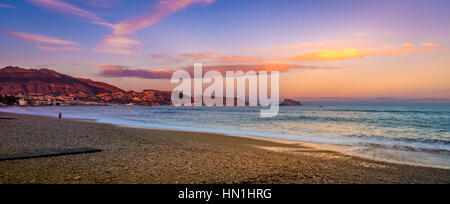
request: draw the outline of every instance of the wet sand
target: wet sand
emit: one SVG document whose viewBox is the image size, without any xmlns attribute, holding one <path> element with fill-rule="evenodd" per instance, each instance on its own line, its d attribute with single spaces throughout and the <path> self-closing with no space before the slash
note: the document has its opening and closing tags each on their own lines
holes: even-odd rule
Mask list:
<svg viewBox="0 0 450 204">
<path fill-rule="evenodd" d="M 104 151 L 98 153 L 0 162 L 0 184 L 9 183 L 106 183 L 199 184 L 231 183 L 246 184 L 294 184 L 361 183 L 450 183 L 450 170 L 387 163 L 374 161 L 346 155 L 333 151 L 317 149 L 301 143 L 286 143 L 214 134 L 121 127 L 87 121 L 61 120 L 45 117 L 20 115 L 0 112 L 0 155 L 25 152 L 86 147 L 99 148 Z"/>
</svg>

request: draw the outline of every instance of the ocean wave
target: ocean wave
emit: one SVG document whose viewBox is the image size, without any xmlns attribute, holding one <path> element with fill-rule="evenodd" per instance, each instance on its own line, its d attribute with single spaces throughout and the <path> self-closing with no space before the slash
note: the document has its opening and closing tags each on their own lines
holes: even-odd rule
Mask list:
<svg viewBox="0 0 450 204">
<path fill-rule="evenodd" d="M 347 135 L 344 137 L 353 138 L 357 138 L 361 140 L 360 145 L 370 146 L 375 147 L 381 147 L 414 151 L 436 152 L 443 153 L 450 153 L 450 140 L 433 139 L 421 138 L 395 138 L 380 136 L 356 135 Z"/>
<path fill-rule="evenodd" d="M 261 121 L 275 121 L 298 122 L 311 122 L 326 123 L 330 122 L 337 123 L 357 123 L 369 125 L 375 125 L 379 127 L 397 127 L 395 128 L 403 127 L 426 128 L 440 129 L 440 130 L 445 132 L 450 130 L 449 126 L 442 123 L 443 118 L 421 118 L 399 117 L 388 116 L 384 117 L 374 117 L 350 116 L 346 115 L 341 117 L 337 116 L 323 116 L 324 114 L 320 115 L 298 115 L 292 116 L 281 115 L 277 117 L 261 119 Z"/>
<path fill-rule="evenodd" d="M 446 115 L 450 114 L 450 111 L 440 110 L 385 110 L 365 109 L 361 109 L 357 110 L 351 109 L 324 109 L 325 111 L 340 112 L 354 112 L 373 113 L 390 113 L 409 114 L 425 114 L 442 115 Z"/>
</svg>

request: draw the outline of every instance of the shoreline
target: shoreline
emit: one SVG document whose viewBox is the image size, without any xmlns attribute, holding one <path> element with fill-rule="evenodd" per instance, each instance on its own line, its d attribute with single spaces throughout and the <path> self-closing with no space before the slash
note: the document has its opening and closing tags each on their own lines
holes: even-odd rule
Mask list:
<svg viewBox="0 0 450 204">
<path fill-rule="evenodd" d="M 117 121 L 112 121 L 89 118 L 70 117 L 65 119 L 66 120 L 80 121 L 112 125 L 118 127 L 142 129 L 155 130 L 172 131 L 181 133 L 186 132 L 205 134 L 212 134 L 224 136 L 237 137 L 252 139 L 285 144 L 298 144 L 321 150 L 330 151 L 335 151 L 345 155 L 365 159 L 396 164 L 444 169 L 450 170 L 450 159 L 449 161 L 450 152 L 443 152 L 439 151 L 435 152 L 431 151 L 427 151 L 420 149 L 404 149 L 378 145 L 370 146 L 363 146 L 340 144 L 329 144 L 317 142 L 310 142 L 292 139 L 286 139 L 267 136 L 254 135 L 242 133 L 237 133 L 240 131 L 221 131 L 219 130 L 213 131 L 206 128 L 189 128 L 167 125 L 154 124 L 150 126 L 118 123 Z M 48 115 L 41 115 L 10 112 L 3 112 L 0 107 L 0 113 L 5 113 L 43 117 L 56 118 L 56 117 Z"/>
<path fill-rule="evenodd" d="M 437 153 L 435 153 L 403 150 L 399 149 L 391 149 L 383 147 L 369 147 L 345 145 L 331 144 L 317 143 L 300 141 L 276 138 L 266 137 L 262 137 L 240 134 L 235 134 L 219 132 L 214 132 L 190 130 L 182 130 L 163 128 L 149 127 L 145 127 L 129 125 L 123 125 L 100 122 L 96 120 L 84 119 L 71 119 L 73 120 L 97 123 L 116 126 L 117 127 L 154 130 L 160 130 L 165 131 L 176 132 L 181 134 L 185 132 L 193 133 L 206 134 L 212 134 L 220 136 L 229 137 L 234 137 L 250 139 L 289 145 L 299 145 L 318 150 L 323 151 L 330 151 L 337 152 L 343 154 L 347 156 L 356 157 L 363 159 L 371 160 L 379 162 L 384 162 L 394 164 L 407 165 L 412 166 L 433 168 L 450 170 L 450 166 L 446 166 L 437 164 L 430 164 L 420 163 L 417 161 L 401 161 L 397 157 L 397 160 L 381 158 L 373 155 L 371 157 L 368 153 L 364 154 L 363 152 L 369 149 L 371 153 L 377 151 L 386 151 L 391 153 L 392 155 L 397 154 L 409 154 L 412 156 L 425 156 L 428 154 L 432 154 L 437 157 Z M 273 151 L 277 151 L 282 152 L 287 150 L 277 149 L 279 150 L 270 150 Z"/>
<path fill-rule="evenodd" d="M 58 148 L 88 146 L 104 149 L 102 153 L 88 155 L 68 156 L 40 159 L 0 162 L 0 183 L 198 183 L 256 183 L 260 184 L 273 183 L 450 183 L 450 170 L 390 163 L 351 156 L 334 151 L 311 146 L 307 143 L 272 139 L 230 136 L 221 134 L 125 127 L 88 121 L 65 119 L 60 122 L 56 118 L 6 113 L 0 112 L 1 117 L 16 118 L 16 120 L 0 120 L 0 126 L 3 130 L 0 137 L 4 142 L 0 147 L 0 154 Z M 73 167 L 76 171 L 71 174 L 86 174 L 83 176 L 67 176 L 61 172 L 70 172 Z M 113 178 L 103 178 L 112 172 L 117 172 Z M 178 178 L 179 171 L 189 176 Z M 49 169 L 43 168 L 51 164 Z"/>
</svg>

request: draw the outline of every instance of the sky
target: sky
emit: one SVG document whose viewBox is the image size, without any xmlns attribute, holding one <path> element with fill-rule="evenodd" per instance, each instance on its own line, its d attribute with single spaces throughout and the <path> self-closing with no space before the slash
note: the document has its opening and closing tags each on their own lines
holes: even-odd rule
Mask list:
<svg viewBox="0 0 450 204">
<path fill-rule="evenodd" d="M 0 67 L 15 66 L 26 68 L 49 68 L 65 74 L 106 82 L 126 90 L 140 91 L 146 89 L 170 90 L 176 85 L 170 83 L 171 74 L 177 70 L 190 70 L 194 63 L 201 62 L 206 70 L 235 70 L 280 71 L 280 95 L 284 98 L 406 98 L 410 99 L 439 98 L 450 99 L 450 11 L 450 0 L 317 0 L 313 1 L 307 0 L 0 0 Z"/>
</svg>

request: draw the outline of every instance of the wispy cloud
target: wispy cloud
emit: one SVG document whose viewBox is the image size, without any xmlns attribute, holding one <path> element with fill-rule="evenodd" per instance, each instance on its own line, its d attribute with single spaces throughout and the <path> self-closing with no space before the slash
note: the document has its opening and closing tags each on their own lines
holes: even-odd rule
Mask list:
<svg viewBox="0 0 450 204">
<path fill-rule="evenodd" d="M 267 63 L 251 64 L 238 64 L 232 65 L 228 64 L 216 65 L 203 65 L 203 72 L 213 71 L 217 71 L 221 73 L 224 77 L 227 71 L 235 71 L 233 72 L 240 71 L 247 72 L 252 71 L 256 72 L 265 71 L 269 72 L 274 71 L 285 72 L 291 70 L 307 70 L 330 69 L 339 69 L 343 67 L 331 67 L 309 66 L 302 65 L 280 62 L 265 62 Z M 180 69 L 185 70 L 193 75 L 194 70 L 194 66 L 188 66 Z"/>
<path fill-rule="evenodd" d="M 78 45 L 78 43 L 73 42 L 59 39 L 51 37 L 40 35 L 22 33 L 4 30 L 0 30 L 0 32 L 4 33 L 11 36 L 15 37 L 32 44 L 43 44 L 56 45 L 71 46 Z"/>
<path fill-rule="evenodd" d="M 366 52 L 368 52 L 368 56 L 399 56 L 417 54 L 432 53 L 439 52 L 439 50 L 435 49 L 423 49 L 409 48 L 405 48 L 403 49 L 397 49 L 379 50 L 370 50 Z"/>
<path fill-rule="evenodd" d="M 172 75 L 175 72 L 172 70 L 155 70 L 133 69 L 129 68 L 131 67 L 116 65 L 109 65 L 101 64 L 98 66 L 102 69 L 99 75 L 105 77 L 111 77 L 115 78 L 130 77 L 138 78 L 153 79 L 170 79 Z"/>
<path fill-rule="evenodd" d="M 295 61 L 299 61 L 303 62 L 308 61 L 336 61 L 353 59 L 357 59 L 362 58 L 367 56 L 367 53 L 361 52 L 360 50 L 353 48 L 346 48 L 344 49 L 337 50 L 329 49 L 321 50 L 305 53 L 293 55 L 286 57 L 287 60 Z"/>
<path fill-rule="evenodd" d="M 217 54 L 210 52 L 205 52 L 203 53 L 189 53 L 174 55 L 156 53 L 151 55 L 151 58 L 155 60 L 164 60 L 172 62 L 187 62 L 191 63 L 192 61 L 199 62 L 218 63 L 226 64 L 249 63 L 258 63 L 272 61 L 275 59 L 268 57 L 269 58 L 251 56 L 239 55 L 223 55 Z"/>
<path fill-rule="evenodd" d="M 249 51 L 258 52 L 283 52 L 298 51 L 314 49 L 341 49 L 349 47 L 370 47 L 374 44 L 370 42 L 365 40 L 330 40 L 330 41 L 308 42 L 295 44 L 283 45 L 274 47 L 264 48 L 258 48 L 252 49 Z"/>
<path fill-rule="evenodd" d="M 84 9 L 78 7 L 68 3 L 62 0 L 26 0 L 29 2 L 35 5 L 55 11 L 63 14 L 79 18 L 87 21 L 90 23 L 102 25 L 110 27 L 112 25 L 104 21 L 101 17 L 94 13 Z"/>
<path fill-rule="evenodd" d="M 132 39 L 134 38 L 124 36 L 114 35 L 109 35 L 98 44 L 93 50 L 97 52 L 113 54 L 130 55 L 137 55 L 141 54 L 141 50 L 139 46 L 142 45 L 142 42 Z"/>
<path fill-rule="evenodd" d="M 17 8 L 15 6 L 6 4 L 1 4 L 0 2 L 0 8 Z"/>
<path fill-rule="evenodd" d="M 276 71 L 283 72 L 294 69 L 304 70 L 329 69 L 339 69 L 343 67 L 330 67 L 308 66 L 285 63 L 272 62 L 270 63 L 255 64 L 241 65 L 203 65 L 203 73 L 210 71 L 216 71 L 220 72 L 225 77 L 227 71 L 242 71 L 245 73 L 251 71 L 257 72 L 262 71 Z M 112 77 L 117 78 L 128 77 L 150 79 L 171 79 L 172 75 L 176 70 L 163 69 L 157 70 L 137 69 L 133 69 L 127 66 L 113 65 L 104 65 L 102 64 L 98 66 L 102 69 L 99 75 L 105 77 Z M 194 66 L 186 66 L 178 69 L 180 70 L 184 70 L 188 72 L 192 76 L 194 76 Z"/>
<path fill-rule="evenodd" d="M 425 43 L 421 43 L 421 46 L 430 48 L 434 48 L 441 47 L 441 46 L 442 45 L 433 43 L 429 43 L 423 42 Z"/>
<path fill-rule="evenodd" d="M 413 44 L 409 43 L 406 43 L 402 44 L 402 47 L 408 49 L 413 49 L 415 46 Z"/>
<path fill-rule="evenodd" d="M 47 51 L 81 51 L 81 49 L 80 48 L 70 47 L 58 47 L 42 46 L 36 46 L 36 48 Z"/>
<path fill-rule="evenodd" d="M 211 53 L 186 53 L 188 54 L 183 54 L 182 56 L 190 59 L 198 61 L 203 60 L 209 60 L 218 58 L 218 55 Z"/>
<path fill-rule="evenodd" d="M 98 52 L 114 54 L 137 55 L 141 53 L 140 46 L 143 43 L 133 38 L 134 34 L 139 30 L 153 25 L 161 21 L 168 16 L 189 6 L 195 3 L 213 3 L 215 0 L 158 0 L 154 6 L 152 11 L 148 14 L 136 17 L 132 19 L 123 21 L 115 25 L 110 26 L 115 30 L 109 35 L 92 50 Z"/>
<path fill-rule="evenodd" d="M 262 61 L 263 59 L 259 57 L 239 56 L 236 55 L 230 56 L 217 55 L 212 53 L 193 53 L 191 54 L 184 54 L 183 57 L 197 61 L 209 60 L 218 62 L 223 63 L 244 63 L 251 62 Z"/>
<path fill-rule="evenodd" d="M 333 49 L 327 49 L 314 51 L 298 54 L 291 55 L 283 58 L 290 61 L 303 62 L 326 61 L 338 61 L 356 59 L 360 59 L 368 57 L 381 56 L 397 56 L 428 53 L 438 52 L 440 50 L 434 49 L 417 49 L 414 45 L 409 43 L 404 43 L 406 44 L 402 44 L 401 49 L 394 46 L 386 46 L 383 48 L 367 48 L 363 49 L 355 48 Z"/>
<path fill-rule="evenodd" d="M 80 49 L 76 47 L 80 45 L 79 44 L 75 42 L 60 39 L 43 35 L 31 34 L 16 32 L 0 29 L 0 33 L 3 33 L 10 36 L 14 37 L 23 41 L 31 44 L 35 47 L 39 49 L 50 51 L 79 51 Z"/>
<path fill-rule="evenodd" d="M 268 48 L 261 48 L 250 50 L 256 52 L 263 52 L 284 53 L 285 56 L 277 57 L 265 57 L 266 60 L 278 60 L 301 62 L 333 61 L 338 61 L 356 59 L 360 59 L 373 56 L 395 56 L 436 52 L 438 51 L 439 44 L 424 43 L 420 44 L 427 49 L 420 49 L 411 43 L 404 43 L 397 47 L 393 45 L 378 46 L 374 43 L 364 40 L 338 40 L 336 41 L 310 42 L 291 45 L 286 45 Z"/>
</svg>

